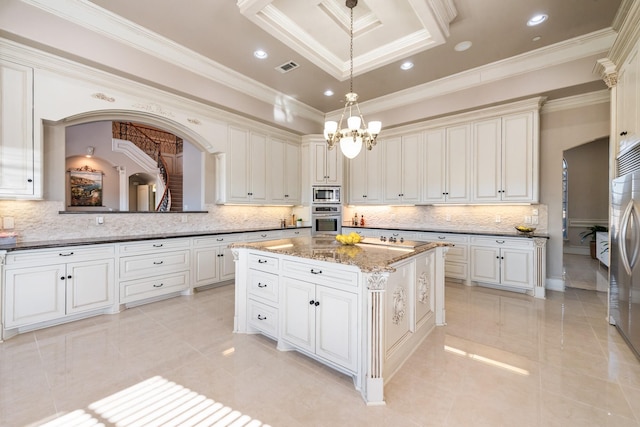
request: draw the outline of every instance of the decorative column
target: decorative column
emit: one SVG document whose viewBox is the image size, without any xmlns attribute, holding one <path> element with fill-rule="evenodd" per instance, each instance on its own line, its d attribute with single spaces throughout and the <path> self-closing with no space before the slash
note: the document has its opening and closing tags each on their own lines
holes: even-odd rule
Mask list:
<svg viewBox="0 0 640 427">
<path fill-rule="evenodd" d="M 535 251 L 534 254 L 534 269 L 533 273 L 534 277 L 534 297 L 544 299 L 546 290 L 545 286 L 546 276 L 546 250 L 547 238 L 533 238 Z"/>
<path fill-rule="evenodd" d="M 384 405 L 384 380 L 383 376 L 384 360 L 384 322 L 385 300 L 384 296 L 388 279 L 389 273 L 374 272 L 366 275 L 367 293 L 367 335 L 365 377 L 365 384 L 363 384 L 363 397 L 368 405 Z"/>
</svg>

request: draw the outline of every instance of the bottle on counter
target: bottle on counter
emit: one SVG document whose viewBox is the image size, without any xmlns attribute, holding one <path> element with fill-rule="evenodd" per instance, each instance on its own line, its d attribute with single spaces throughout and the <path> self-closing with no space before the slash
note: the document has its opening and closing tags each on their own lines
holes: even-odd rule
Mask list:
<svg viewBox="0 0 640 427">
<path fill-rule="evenodd" d="M 365 226 L 365 222 L 364 217 L 365 216 L 361 215 L 360 222 L 360 226 Z"/>
<path fill-rule="evenodd" d="M 352 225 L 354 226 L 358 226 L 358 216 L 356 212 L 352 221 Z"/>
</svg>

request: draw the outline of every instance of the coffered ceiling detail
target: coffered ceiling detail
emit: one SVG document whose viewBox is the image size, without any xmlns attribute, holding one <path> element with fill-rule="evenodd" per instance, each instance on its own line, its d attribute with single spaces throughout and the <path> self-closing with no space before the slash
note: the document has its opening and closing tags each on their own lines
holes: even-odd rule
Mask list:
<svg viewBox="0 0 640 427">
<path fill-rule="evenodd" d="M 444 44 L 449 33 L 449 25 L 456 16 L 457 12 L 452 0 L 360 0 L 354 10 L 354 75 L 362 74 L 413 54 Z M 238 0 L 238 8 L 242 14 L 271 35 L 292 48 L 317 66 L 341 81 L 348 79 L 350 70 L 350 11 L 343 0 L 310 0 L 293 2 L 289 0 Z"/>
</svg>

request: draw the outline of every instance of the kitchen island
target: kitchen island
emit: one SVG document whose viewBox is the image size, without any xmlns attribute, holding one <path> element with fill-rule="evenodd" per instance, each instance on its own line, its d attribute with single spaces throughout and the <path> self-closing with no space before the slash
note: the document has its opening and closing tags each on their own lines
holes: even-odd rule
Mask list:
<svg viewBox="0 0 640 427">
<path fill-rule="evenodd" d="M 236 280 L 234 333 L 261 333 L 275 340 L 280 351 L 296 350 L 353 378 L 355 388 L 360 391 L 366 403 L 370 405 L 384 404 L 384 385 L 435 326 L 445 324 L 444 291 L 444 258 L 450 244 L 445 243 L 365 241 L 355 245 L 341 245 L 331 236 L 314 236 L 258 242 L 239 242 L 230 245 L 236 264 Z"/>
</svg>

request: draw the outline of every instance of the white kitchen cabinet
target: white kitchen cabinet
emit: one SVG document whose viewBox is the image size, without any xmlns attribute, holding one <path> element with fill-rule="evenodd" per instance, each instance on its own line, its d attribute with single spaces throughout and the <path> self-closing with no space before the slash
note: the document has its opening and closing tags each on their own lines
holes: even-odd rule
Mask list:
<svg viewBox="0 0 640 427">
<path fill-rule="evenodd" d="M 125 243 L 119 245 L 119 277 L 120 303 L 127 304 L 174 293 L 190 291 L 190 239 L 166 239 L 139 242 Z"/>
<path fill-rule="evenodd" d="M 39 144 L 34 139 L 33 106 L 33 68 L 0 59 L 0 198 L 19 199 L 37 199 L 42 197 L 42 175 Z"/>
<path fill-rule="evenodd" d="M 640 119 L 638 116 L 640 112 L 640 58 L 638 54 L 640 43 L 639 41 L 629 54 L 620 68 L 617 84 L 616 95 L 617 99 L 616 108 L 617 123 L 616 123 L 618 147 L 618 151 L 622 151 L 639 138 L 640 134 Z"/>
<path fill-rule="evenodd" d="M 281 338 L 295 346 L 310 353 L 314 354 L 352 372 L 357 371 L 357 343 L 356 330 L 351 326 L 357 324 L 357 312 L 358 298 L 357 294 L 344 291 L 304 281 L 290 277 L 284 277 L 283 289 Z"/>
<path fill-rule="evenodd" d="M 269 178 L 269 190 L 268 202 L 275 204 L 300 204 L 300 147 L 296 144 L 276 139 L 270 139 L 268 168 Z"/>
<path fill-rule="evenodd" d="M 4 326 L 8 329 L 18 328 L 45 322 L 63 320 L 70 315 L 104 309 L 112 309 L 115 302 L 114 249 L 112 245 L 97 245 L 85 248 L 72 247 L 49 250 L 17 251 L 7 255 L 4 277 Z"/>
<path fill-rule="evenodd" d="M 471 129 L 469 124 L 462 124 L 457 126 L 453 126 L 442 129 L 434 129 L 425 132 L 425 138 L 423 159 L 424 169 L 421 202 L 429 204 L 434 203 L 465 203 L 470 201 L 471 176 L 470 167 Z"/>
<path fill-rule="evenodd" d="M 241 128 L 230 127 L 228 137 L 227 152 L 217 156 L 218 189 L 217 203 L 257 203 L 262 204 L 267 202 L 267 136 Z"/>
<path fill-rule="evenodd" d="M 532 111 L 479 121 L 473 124 L 473 201 L 478 203 L 501 202 L 537 202 L 538 196 L 538 181 L 537 174 L 538 150 L 536 126 L 537 122 Z"/>
<path fill-rule="evenodd" d="M 349 203 L 354 204 L 380 204 L 383 202 L 382 185 L 383 180 L 382 173 L 382 146 L 378 145 L 371 150 L 364 148 L 360 154 L 354 158 L 349 160 L 349 192 L 348 190 Z"/>
<path fill-rule="evenodd" d="M 471 270 L 470 279 L 475 282 L 529 290 L 533 290 L 534 286 L 533 278 L 534 258 L 534 251 L 533 242 L 529 239 L 518 239 L 482 237 L 472 237 L 470 246 L 471 260 Z"/>
<path fill-rule="evenodd" d="M 326 141 L 313 141 L 310 144 L 312 178 L 311 185 L 342 185 L 343 181 L 343 156 L 338 145 L 329 151 Z"/>
<path fill-rule="evenodd" d="M 456 279 L 466 282 L 469 280 L 469 236 L 464 234 L 446 233 L 424 232 L 417 232 L 414 240 L 432 242 L 442 242 L 451 243 L 454 245 L 447 250 L 445 261 L 445 277 Z"/>
<path fill-rule="evenodd" d="M 421 161 L 422 145 L 422 133 L 417 133 L 383 140 L 378 144 L 383 151 L 383 162 L 384 202 L 390 204 L 414 204 L 420 202 L 420 195 L 421 173 L 423 166 Z"/>
<path fill-rule="evenodd" d="M 202 286 L 209 285 L 233 279 L 235 275 L 235 265 L 232 253 L 227 244 L 241 240 L 243 234 L 233 234 L 231 235 L 226 235 L 199 237 L 193 237 L 192 278 L 192 287 L 196 288 Z"/>
</svg>

